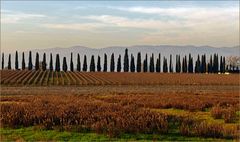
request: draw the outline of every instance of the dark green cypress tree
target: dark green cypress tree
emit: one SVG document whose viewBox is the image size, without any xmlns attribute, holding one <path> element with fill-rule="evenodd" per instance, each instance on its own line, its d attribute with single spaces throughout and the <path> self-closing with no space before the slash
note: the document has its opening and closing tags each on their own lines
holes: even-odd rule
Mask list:
<svg viewBox="0 0 240 142">
<path fill-rule="evenodd" d="M 33 65 L 32 62 L 32 54 L 30 50 L 29 53 L 29 59 L 28 66 L 28 70 L 32 70 Z"/>
<path fill-rule="evenodd" d="M 15 70 L 16 70 L 20 69 L 17 67 L 19 67 L 18 60 L 18 52 L 16 50 L 15 59 Z"/>
<path fill-rule="evenodd" d="M 175 72 L 178 73 L 179 72 L 178 63 L 178 55 L 176 55 L 176 61 Z"/>
<path fill-rule="evenodd" d="M 167 60 L 164 56 L 163 61 L 163 72 L 166 73 L 168 72 L 168 69 Z"/>
<path fill-rule="evenodd" d="M 9 54 L 8 66 L 8 70 L 11 70 L 11 54 Z"/>
<path fill-rule="evenodd" d="M 206 73 L 206 56 L 204 55 L 202 55 L 201 66 L 201 70 L 200 68 L 201 72 L 202 73 Z"/>
<path fill-rule="evenodd" d="M 138 52 L 137 59 L 137 72 L 141 72 L 141 54 L 142 53 Z"/>
<path fill-rule="evenodd" d="M 87 70 L 87 58 L 85 54 L 84 56 L 83 67 L 83 71 L 86 72 Z"/>
<path fill-rule="evenodd" d="M 176 72 L 179 73 L 181 72 L 181 66 L 180 55 L 176 55 Z"/>
<path fill-rule="evenodd" d="M 77 59 L 77 71 L 81 72 L 79 71 L 81 71 L 81 67 L 80 56 L 78 52 Z"/>
<path fill-rule="evenodd" d="M 204 53 L 204 59 L 203 70 L 205 74 L 206 72 L 206 55 Z"/>
<path fill-rule="evenodd" d="M 200 73 L 200 63 L 201 65 L 200 60 L 199 54 L 195 65 L 195 73 Z"/>
<path fill-rule="evenodd" d="M 71 53 L 70 66 L 70 71 L 72 71 L 73 73 L 74 69 L 73 58 L 73 54 Z"/>
<path fill-rule="evenodd" d="M 131 57 L 130 70 L 131 72 L 135 72 L 135 64 L 134 57 L 131 53 Z"/>
<path fill-rule="evenodd" d="M 150 72 L 154 72 L 154 56 L 153 53 L 150 59 L 150 65 L 149 66 Z"/>
<path fill-rule="evenodd" d="M 223 66 L 223 73 L 227 72 L 226 71 L 225 66 L 226 68 L 226 62 L 225 64 L 226 60 L 225 62 L 225 57 L 223 57 L 223 64 L 222 62 Z"/>
<path fill-rule="evenodd" d="M 102 71 L 107 72 L 107 56 L 108 55 L 104 54 L 104 70 Z"/>
<path fill-rule="evenodd" d="M 148 57 L 146 53 L 145 59 L 143 65 L 143 70 L 144 72 L 148 72 Z"/>
<path fill-rule="evenodd" d="M 63 64 L 62 68 L 64 72 L 67 72 L 67 64 L 66 57 L 64 57 L 63 60 Z"/>
<path fill-rule="evenodd" d="M 60 58 L 58 53 L 56 56 L 56 60 L 55 69 L 57 72 L 60 72 Z"/>
<path fill-rule="evenodd" d="M 191 54 L 189 54 L 188 67 L 188 71 L 189 73 L 193 73 L 193 57 L 192 59 Z"/>
<path fill-rule="evenodd" d="M 44 52 L 43 57 L 42 66 L 42 70 L 45 71 L 46 69 L 46 54 Z"/>
<path fill-rule="evenodd" d="M 35 70 L 39 70 L 39 55 L 40 54 L 36 53 L 35 66 Z"/>
<path fill-rule="evenodd" d="M 100 72 L 101 72 L 101 60 L 100 56 L 98 56 L 97 67 L 97 71 Z"/>
<path fill-rule="evenodd" d="M 170 53 L 170 59 L 169 68 L 169 72 L 172 73 L 173 71 L 172 59 L 172 55 Z"/>
<path fill-rule="evenodd" d="M 188 71 L 187 66 L 187 58 L 185 54 L 185 57 L 183 58 L 183 62 L 182 66 L 183 64 L 182 71 L 185 73 L 187 73 L 187 69 Z"/>
<path fill-rule="evenodd" d="M 50 55 L 50 60 L 49 67 L 50 71 L 53 71 L 53 61 L 52 52 Z"/>
<path fill-rule="evenodd" d="M 121 72 L 121 55 L 119 55 L 117 65 L 117 72 Z"/>
<path fill-rule="evenodd" d="M 213 67 L 213 71 L 214 73 L 218 73 L 219 69 L 218 55 L 216 54 L 214 54 Z"/>
<path fill-rule="evenodd" d="M 185 61 L 184 63 L 184 58 L 183 56 L 182 63 L 182 72 L 185 72 L 185 63 L 184 65 Z"/>
<path fill-rule="evenodd" d="M 26 65 L 25 64 L 25 56 L 23 51 L 22 56 L 22 70 L 25 70 L 26 66 L 25 68 Z"/>
<path fill-rule="evenodd" d="M 208 69 L 208 72 L 211 73 L 213 72 L 213 67 L 212 54 L 210 57 L 210 61 Z"/>
<path fill-rule="evenodd" d="M 115 64 L 114 57 L 114 53 L 112 53 L 111 58 L 110 71 L 113 72 L 115 71 Z"/>
<path fill-rule="evenodd" d="M 160 52 L 157 60 L 156 63 L 156 72 L 160 72 L 161 70 L 161 55 Z"/>
<path fill-rule="evenodd" d="M 222 61 L 223 63 L 222 56 L 220 56 L 220 73 L 223 73 L 223 66 L 222 68 L 223 64 Z"/>
<path fill-rule="evenodd" d="M 94 55 L 92 55 L 90 65 L 90 72 L 95 72 L 95 64 Z"/>
<path fill-rule="evenodd" d="M 129 59 L 128 54 L 128 50 L 126 47 L 125 51 L 124 60 L 124 72 L 128 72 L 129 70 Z"/>
<path fill-rule="evenodd" d="M 4 53 L 2 53 L 2 70 L 4 70 Z"/>
</svg>

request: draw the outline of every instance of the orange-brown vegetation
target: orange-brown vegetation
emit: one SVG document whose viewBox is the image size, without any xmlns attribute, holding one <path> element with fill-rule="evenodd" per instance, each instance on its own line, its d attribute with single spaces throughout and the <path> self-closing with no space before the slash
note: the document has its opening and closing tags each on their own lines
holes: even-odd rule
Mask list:
<svg viewBox="0 0 240 142">
<path fill-rule="evenodd" d="M 219 106 L 228 108 L 227 106 L 238 108 L 239 103 L 236 99 L 239 94 L 228 94 L 228 96 L 222 96 L 218 94 L 213 95 L 211 94 L 207 95 L 181 94 L 170 93 L 165 95 L 146 93 L 139 94 L 135 93 L 106 93 L 102 95 L 83 94 L 77 95 L 30 95 L 8 96 L 2 96 L 0 106 L 1 104 L 1 125 L 5 127 L 32 126 L 39 126 L 45 129 L 72 130 L 83 131 L 91 131 L 99 133 L 105 133 L 111 136 L 117 136 L 123 133 L 144 133 L 157 134 L 168 133 L 173 127 L 178 129 L 180 134 L 184 136 L 215 137 L 213 138 L 232 138 L 239 139 L 239 126 L 236 124 L 229 126 L 225 123 L 209 122 L 206 120 L 193 117 L 191 111 L 203 111 Z M 185 115 L 174 115 L 155 110 L 170 108 L 184 109 L 189 112 Z"/>
</svg>

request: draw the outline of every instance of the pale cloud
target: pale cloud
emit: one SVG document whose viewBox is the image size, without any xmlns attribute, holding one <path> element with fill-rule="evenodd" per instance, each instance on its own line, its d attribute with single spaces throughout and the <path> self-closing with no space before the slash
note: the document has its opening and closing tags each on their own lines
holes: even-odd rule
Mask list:
<svg viewBox="0 0 240 142">
<path fill-rule="evenodd" d="M 80 23 L 66 24 L 62 24 L 53 23 L 49 24 L 43 24 L 42 26 L 46 28 L 55 29 L 71 30 L 77 30 L 92 31 L 97 30 L 95 29 L 103 27 L 106 25 L 99 23 Z"/>
<path fill-rule="evenodd" d="M 10 24 L 18 23 L 25 20 L 32 20 L 38 18 L 43 18 L 47 16 L 40 14 L 36 14 L 28 13 L 18 12 L 6 10 L 1 10 L 1 23 Z"/>
<path fill-rule="evenodd" d="M 237 7 L 181 7 L 169 8 L 151 7 L 146 7 L 136 6 L 134 7 L 107 7 L 109 8 L 124 11 L 139 13 L 146 14 L 156 14 L 161 15 L 178 17 L 183 18 L 198 19 L 214 17 L 217 18 L 216 16 L 220 16 L 237 17 L 239 14 L 239 8 Z"/>
<path fill-rule="evenodd" d="M 132 19 L 124 17 L 119 16 L 107 15 L 93 15 L 89 16 L 81 17 L 83 18 L 97 21 L 98 22 L 103 23 L 103 26 L 112 26 L 126 28 L 132 28 L 149 29 L 167 29 L 170 27 L 179 27 L 177 28 L 183 27 L 177 23 L 173 21 L 165 21 L 154 19 Z"/>
</svg>

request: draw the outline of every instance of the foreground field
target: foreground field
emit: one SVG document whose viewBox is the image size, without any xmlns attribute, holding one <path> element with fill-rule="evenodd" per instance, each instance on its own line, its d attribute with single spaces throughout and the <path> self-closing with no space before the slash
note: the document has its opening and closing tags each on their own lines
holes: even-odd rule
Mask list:
<svg viewBox="0 0 240 142">
<path fill-rule="evenodd" d="M 146 86 L 107 86 L 59 87 L 1 87 L 1 130 L 2 140 L 74 140 L 82 138 L 92 140 L 125 140 L 173 140 L 177 141 L 186 140 L 200 141 L 213 140 L 235 140 L 239 139 L 240 126 L 239 125 L 240 112 L 239 95 L 239 85 L 178 85 L 150 85 Z M 42 136 L 48 132 L 49 136 Z"/>
<path fill-rule="evenodd" d="M 121 141 L 134 140 L 141 140 L 148 141 L 157 140 L 180 141 L 185 140 L 189 141 L 224 140 L 239 140 L 240 126 L 239 78 L 239 74 L 179 74 L 157 73 L 103 73 L 72 72 L 28 71 L 1 71 L 1 76 L 0 123 L 1 141 L 21 141 L 26 140 L 53 141 L 80 140 L 84 141 L 89 140 L 98 141 L 117 140 Z"/>
</svg>

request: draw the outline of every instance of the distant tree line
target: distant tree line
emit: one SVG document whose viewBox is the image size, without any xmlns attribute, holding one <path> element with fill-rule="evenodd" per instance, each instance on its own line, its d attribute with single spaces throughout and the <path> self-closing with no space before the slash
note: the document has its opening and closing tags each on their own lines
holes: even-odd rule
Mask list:
<svg viewBox="0 0 240 142">
<path fill-rule="evenodd" d="M 109 67 L 110 72 L 156 72 L 173 73 L 172 55 L 170 55 L 169 62 L 166 57 L 163 57 L 163 65 L 161 65 L 161 53 L 158 54 L 156 62 L 154 60 L 154 54 L 150 55 L 150 60 L 148 63 L 148 55 L 146 54 L 144 59 L 142 63 L 142 59 L 141 54 L 142 53 L 138 52 L 136 61 L 135 63 L 135 58 L 132 53 L 129 58 L 128 48 L 125 51 L 123 62 L 123 68 L 121 61 L 121 55 L 119 55 L 115 63 L 114 53 L 111 54 L 110 61 L 110 69 Z M 220 57 L 216 54 L 210 56 L 209 62 L 207 62 L 206 55 L 198 55 L 197 59 L 194 63 L 193 58 L 190 53 L 188 56 L 188 59 L 186 55 L 181 59 L 180 55 L 176 55 L 176 59 L 175 70 L 176 73 L 223 73 L 227 72 L 234 73 L 240 73 L 238 66 L 234 65 L 226 65 L 225 57 L 221 56 Z M 88 68 L 87 61 L 87 57 L 88 56 L 84 55 L 83 65 L 81 65 L 80 54 L 77 54 L 77 60 L 76 71 L 81 71 L 85 72 L 89 69 L 90 72 L 107 72 L 108 68 L 107 61 L 108 59 L 106 54 L 104 54 L 103 67 L 102 69 L 101 58 L 102 57 L 98 56 L 96 64 L 95 63 L 95 59 L 93 55 L 91 57 L 90 64 Z M 24 53 L 22 53 L 22 70 L 28 69 L 29 70 L 36 70 L 43 70 L 43 71 L 47 70 L 47 66 L 46 55 L 44 52 L 43 57 L 40 65 L 40 58 L 38 53 L 36 53 L 35 66 L 33 66 L 32 57 L 32 53 L 33 52 L 29 51 L 28 64 L 26 68 L 25 57 Z M 56 54 L 55 65 L 55 71 L 60 71 L 61 69 L 60 57 L 59 54 Z M 66 57 L 63 57 L 62 64 L 62 70 L 66 72 L 68 69 L 68 65 Z M 16 50 L 15 57 L 15 70 L 19 70 L 18 52 Z M 53 64 L 53 57 L 50 53 L 50 60 L 48 68 L 50 71 L 54 71 Z M 71 53 L 70 63 L 69 70 L 71 71 L 75 71 L 74 67 L 73 58 L 73 54 Z M 11 64 L 11 53 L 8 56 L 8 62 L 7 69 L 10 70 L 12 69 Z M 4 62 L 4 53 L 2 53 L 2 69 L 5 69 Z"/>
</svg>

